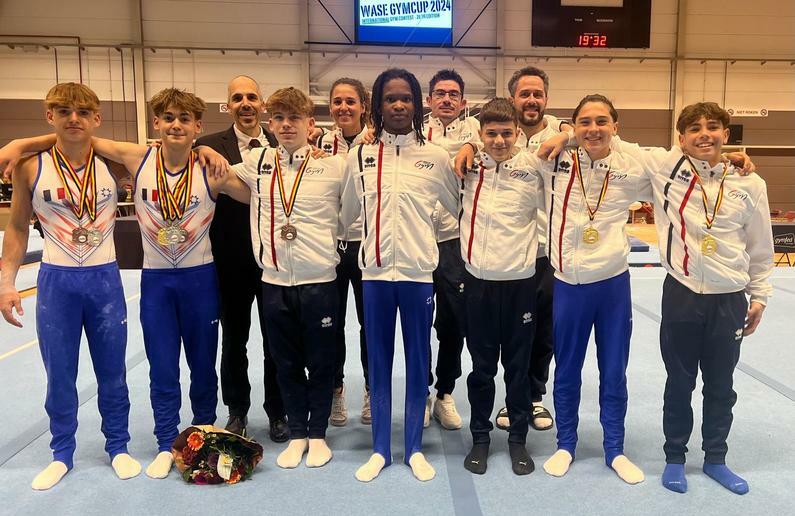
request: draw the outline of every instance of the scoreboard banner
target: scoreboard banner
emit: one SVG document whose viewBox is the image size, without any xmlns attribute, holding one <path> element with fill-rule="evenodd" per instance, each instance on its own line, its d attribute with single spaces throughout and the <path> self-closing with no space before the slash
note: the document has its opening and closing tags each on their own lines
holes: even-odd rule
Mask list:
<svg viewBox="0 0 795 516">
<path fill-rule="evenodd" d="M 453 0 L 357 0 L 356 5 L 356 43 L 361 44 L 402 45 L 410 46 L 417 45 L 450 46 L 452 41 Z"/>
<path fill-rule="evenodd" d="M 535 47 L 631 48 L 650 48 L 651 0 L 533 0 L 531 44 Z"/>
</svg>

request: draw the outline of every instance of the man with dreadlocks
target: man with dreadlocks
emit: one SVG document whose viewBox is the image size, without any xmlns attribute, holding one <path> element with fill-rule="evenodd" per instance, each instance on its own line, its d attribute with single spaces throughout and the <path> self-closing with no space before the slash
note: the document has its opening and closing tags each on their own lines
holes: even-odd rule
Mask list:
<svg viewBox="0 0 795 516">
<path fill-rule="evenodd" d="M 421 452 L 425 401 L 428 395 L 427 376 L 429 364 L 430 332 L 434 308 L 433 297 L 433 272 L 439 262 L 432 213 L 438 200 L 451 214 L 457 211 L 458 184 L 450 168 L 448 155 L 442 148 L 426 142 L 423 136 L 422 99 L 420 86 L 415 76 L 406 70 L 393 68 L 380 73 L 373 86 L 372 110 L 376 141 L 373 145 L 361 145 L 349 151 L 342 200 L 341 222 L 345 228 L 361 214 L 363 225 L 363 237 L 358 259 L 362 272 L 372 414 L 373 455 L 356 473 L 356 479 L 365 482 L 372 481 L 391 460 L 391 378 L 394 347 L 396 312 L 400 310 L 406 367 L 405 446 L 404 460 L 418 480 L 426 481 L 435 477 L 435 471 Z"/>
</svg>

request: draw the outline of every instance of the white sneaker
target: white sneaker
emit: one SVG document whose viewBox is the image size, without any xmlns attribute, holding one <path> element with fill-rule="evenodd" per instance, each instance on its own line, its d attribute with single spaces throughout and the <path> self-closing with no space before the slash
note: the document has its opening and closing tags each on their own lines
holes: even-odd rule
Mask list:
<svg viewBox="0 0 795 516">
<path fill-rule="evenodd" d="M 372 424 L 372 418 L 370 404 L 370 395 L 369 391 L 365 390 L 363 407 L 361 413 L 361 423 L 367 425 Z"/>
<path fill-rule="evenodd" d="M 430 424 L 431 399 L 429 398 L 430 397 L 426 398 L 426 405 L 425 410 L 423 427 L 428 428 Z"/>
<path fill-rule="evenodd" d="M 344 386 L 334 390 L 332 404 L 331 415 L 329 421 L 331 425 L 340 427 L 346 425 L 348 417 L 347 414 L 347 410 L 345 406 L 345 399 Z"/>
<path fill-rule="evenodd" d="M 441 399 L 436 396 L 433 407 L 433 415 L 446 430 L 456 430 L 462 428 L 462 420 L 456 409 L 455 402 L 450 394 L 445 394 Z"/>
</svg>

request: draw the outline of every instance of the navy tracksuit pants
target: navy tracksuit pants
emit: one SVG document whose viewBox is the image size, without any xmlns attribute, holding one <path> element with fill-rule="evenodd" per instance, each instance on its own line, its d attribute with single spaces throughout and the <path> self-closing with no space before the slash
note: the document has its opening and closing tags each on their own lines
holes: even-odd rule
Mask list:
<svg viewBox="0 0 795 516">
<path fill-rule="evenodd" d="M 65 267 L 43 263 L 38 274 L 36 310 L 39 345 L 47 376 L 46 411 L 50 420 L 52 460 L 63 462 L 71 470 L 76 445 L 75 434 L 77 429 L 78 395 L 76 384 L 81 334 L 85 330 L 98 388 L 98 406 L 102 421 L 101 429 L 106 439 L 105 450 L 112 460 L 119 453 L 126 453 L 129 440 L 128 421 L 130 406 L 126 377 L 125 355 L 127 340 L 126 305 L 118 265 L 113 263 L 87 267 Z"/>
<path fill-rule="evenodd" d="M 726 441 L 733 421 L 732 409 L 737 399 L 733 386 L 733 373 L 739 358 L 748 303 L 744 291 L 724 294 L 696 294 L 668 274 L 663 287 L 660 339 L 661 352 L 668 376 L 665 387 L 663 412 L 664 450 L 667 463 L 683 464 L 693 426 L 691 399 L 700 366 L 703 382 L 703 398 L 702 448 L 705 454 L 705 462 L 723 464 L 728 450 Z"/>
<path fill-rule="evenodd" d="M 388 466 L 391 462 L 391 422 L 392 378 L 396 317 L 399 309 L 406 367 L 406 392 L 404 417 L 405 463 L 409 461 L 412 454 L 421 451 L 425 404 L 428 393 L 427 378 L 429 363 L 430 333 L 434 307 L 432 283 L 400 281 L 380 281 L 364 280 L 363 285 L 365 308 L 365 328 L 368 345 L 373 444 L 374 452 L 383 456 Z"/>
<path fill-rule="evenodd" d="M 276 364 L 278 382 L 287 413 L 291 439 L 319 439 L 325 437 L 331 410 L 336 359 L 335 329 L 338 312 L 338 294 L 336 281 L 315 283 L 288 287 L 263 283 L 263 312 L 271 353 Z"/>
<path fill-rule="evenodd" d="M 466 272 L 465 265 L 461 255 L 460 240 L 458 238 L 438 243 L 439 263 L 433 274 L 433 283 L 436 300 L 436 311 L 434 325 L 439 343 L 435 372 L 437 396 L 441 398 L 446 394 L 452 394 L 456 381 L 462 374 L 461 359 L 464 343 L 464 335 L 466 326 L 465 315 L 466 310 L 464 288 Z M 430 371 L 431 360 L 429 363 L 429 375 L 428 386 L 433 385 L 433 375 Z"/>
<path fill-rule="evenodd" d="M 182 343 L 190 372 L 190 398 L 193 414 L 192 425 L 213 424 L 216 418 L 218 380 L 215 367 L 218 343 L 219 305 L 217 279 L 214 263 L 180 269 L 143 269 L 141 280 L 141 319 L 146 353 L 150 366 L 150 395 L 155 421 L 154 433 L 157 439 L 159 451 L 169 451 L 179 432 L 181 399 L 179 362 Z"/>
<path fill-rule="evenodd" d="M 339 300 L 339 308 L 336 329 L 337 362 L 334 384 L 335 389 L 343 386 L 344 378 L 344 367 L 346 359 L 346 351 L 345 324 L 347 313 L 347 302 L 350 283 L 353 289 L 357 317 L 360 327 L 359 335 L 360 353 L 360 360 L 362 365 L 366 389 L 369 390 L 367 346 L 364 325 L 364 306 L 362 288 L 362 273 L 357 261 L 361 243 L 360 241 L 349 241 L 339 244 L 345 246 L 344 250 L 338 246 L 338 253 L 340 257 L 340 261 L 336 268 Z"/>
<path fill-rule="evenodd" d="M 554 399 L 556 418 L 558 448 L 568 451 L 574 458 L 577 441 L 578 412 L 582 383 L 581 374 L 592 327 L 594 331 L 599 371 L 599 387 L 600 421 L 603 428 L 604 438 L 603 444 L 606 462 L 609 466 L 615 457 L 622 454 L 625 434 L 624 423 L 627 407 L 626 370 L 628 363 L 632 321 L 630 281 L 629 271 L 617 276 L 595 283 L 571 285 L 556 278 L 554 289 L 553 316 L 555 360 Z"/>
<path fill-rule="evenodd" d="M 535 330 L 536 287 L 534 277 L 518 280 L 496 281 L 480 280 L 466 272 L 466 286 L 467 344 L 473 363 L 473 369 L 467 378 L 468 396 L 471 407 L 470 431 L 473 437 L 473 444 L 490 443 L 489 433 L 493 428 L 490 418 L 493 409 L 495 393 L 494 377 L 497 373 L 499 360 L 503 364 L 506 389 L 506 405 L 509 415 L 509 442 L 524 444 L 528 430 L 529 410 L 530 406 L 528 368 Z"/>
</svg>

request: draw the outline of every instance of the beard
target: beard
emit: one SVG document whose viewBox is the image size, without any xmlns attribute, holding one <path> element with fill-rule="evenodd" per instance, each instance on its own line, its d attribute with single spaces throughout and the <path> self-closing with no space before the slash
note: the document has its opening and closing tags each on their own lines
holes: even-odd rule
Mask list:
<svg viewBox="0 0 795 516">
<path fill-rule="evenodd" d="M 545 109 L 539 109 L 538 113 L 534 116 L 527 115 L 524 110 L 520 115 L 520 123 L 525 126 L 533 126 L 537 125 L 542 122 L 545 113 Z"/>
</svg>

